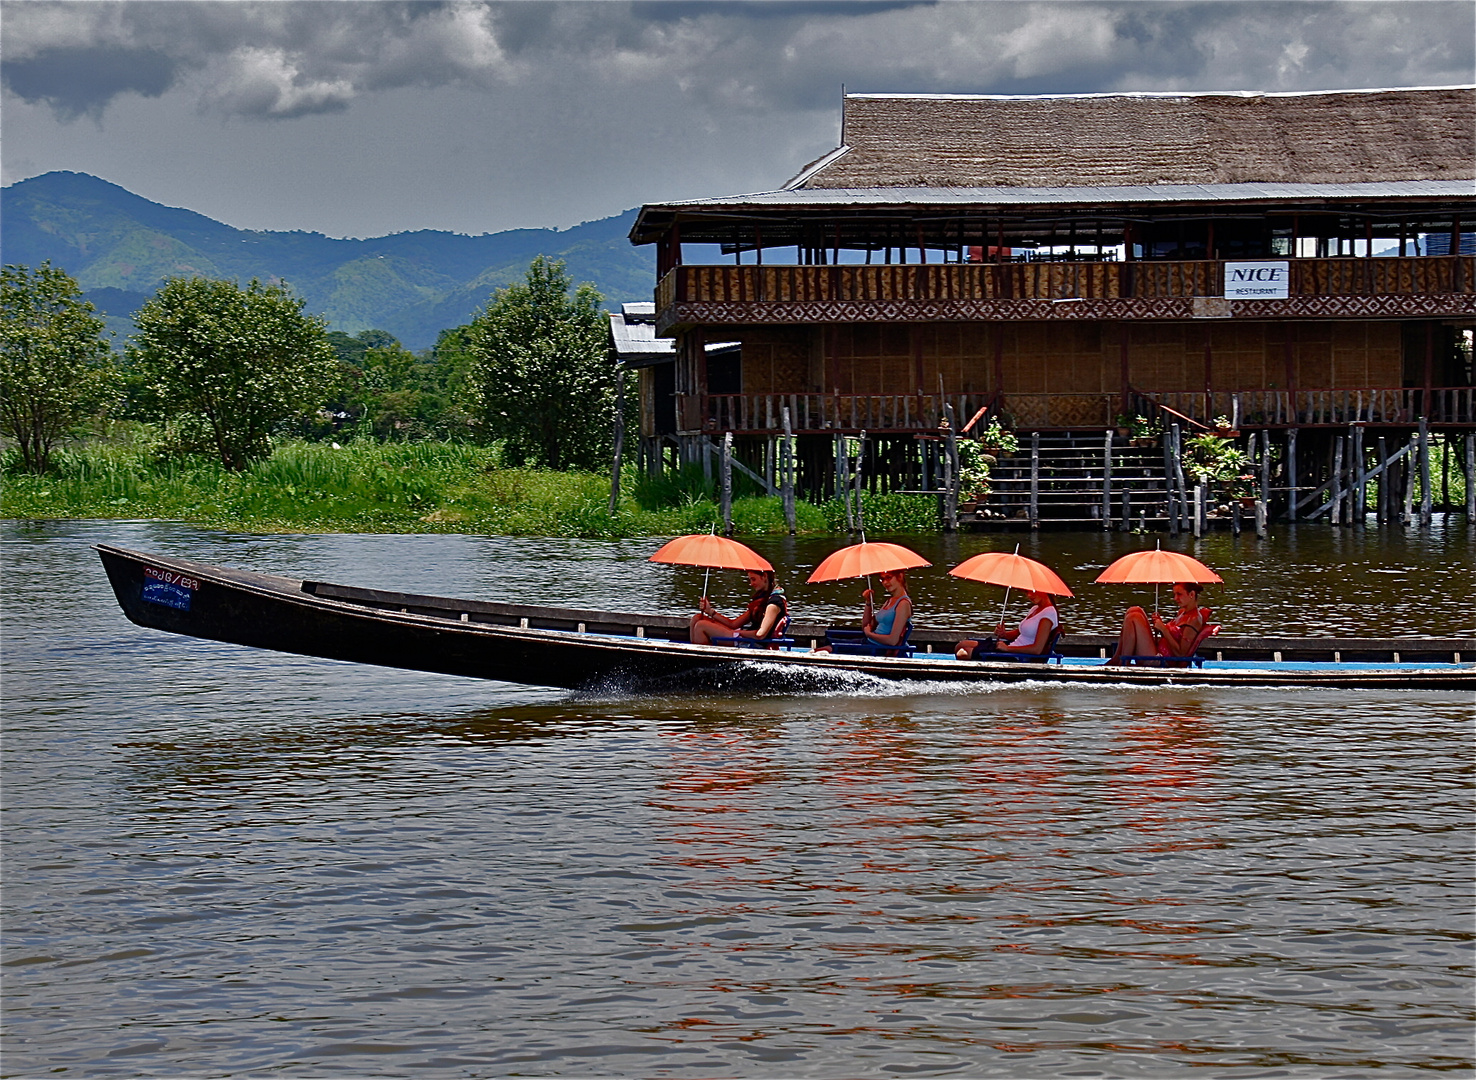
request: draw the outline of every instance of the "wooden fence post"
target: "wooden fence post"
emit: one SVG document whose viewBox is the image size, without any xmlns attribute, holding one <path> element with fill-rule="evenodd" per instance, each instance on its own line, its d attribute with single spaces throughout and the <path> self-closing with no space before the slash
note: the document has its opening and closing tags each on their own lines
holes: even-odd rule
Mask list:
<svg viewBox="0 0 1476 1080">
<path fill-rule="evenodd" d="M 615 375 L 617 387 L 615 407 L 613 442 L 613 456 L 611 488 L 608 510 L 609 516 L 614 516 L 617 511 L 620 493 L 620 483 L 625 425 L 624 414 L 625 366 L 618 361 L 615 366 Z"/>
<path fill-rule="evenodd" d="M 733 533 L 732 508 L 732 433 L 729 431 L 724 434 L 721 450 L 721 512 L 725 536 L 731 537 Z"/>
</svg>

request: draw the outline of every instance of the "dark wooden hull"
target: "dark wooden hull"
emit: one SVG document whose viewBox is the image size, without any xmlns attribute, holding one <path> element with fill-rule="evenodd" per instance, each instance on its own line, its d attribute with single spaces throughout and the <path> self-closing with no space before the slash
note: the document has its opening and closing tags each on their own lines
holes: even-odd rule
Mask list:
<svg viewBox="0 0 1476 1080">
<path fill-rule="evenodd" d="M 957 662 L 948 648 L 958 632 L 918 632 L 913 638 L 926 650 L 911 658 L 883 658 L 695 646 L 685 642 L 686 620 L 673 617 L 475 601 L 348 587 L 220 567 L 96 545 L 125 616 L 138 625 L 194 637 L 331 659 L 524 684 L 576 689 L 658 683 L 685 685 L 740 684 L 746 674 L 760 685 L 805 689 L 860 675 L 889 680 L 996 682 L 1022 681 L 1105 685 L 1306 686 L 1361 688 L 1476 690 L 1476 663 L 1475 639 L 1402 639 L 1392 642 L 1340 639 L 1216 639 L 1222 657 L 1239 663 L 1203 668 L 1108 668 L 1086 661 L 1065 664 Z M 1067 654 L 1096 657 L 1106 639 L 1083 636 L 1067 640 Z M 796 638 L 823 637 L 823 627 L 792 626 Z M 1294 660 L 1316 661 L 1314 667 L 1298 666 Z"/>
</svg>

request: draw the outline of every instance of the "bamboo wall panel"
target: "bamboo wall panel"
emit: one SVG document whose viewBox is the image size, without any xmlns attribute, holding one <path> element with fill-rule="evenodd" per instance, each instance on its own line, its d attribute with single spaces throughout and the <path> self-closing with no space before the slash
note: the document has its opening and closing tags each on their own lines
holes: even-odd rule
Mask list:
<svg viewBox="0 0 1476 1080">
<path fill-rule="evenodd" d="M 659 281 L 656 296 L 660 324 L 666 329 L 677 323 L 904 321 L 986 318 L 1189 318 L 1193 313 L 1185 300 L 1223 295 L 1223 263 L 1216 261 L 1148 261 L 1123 263 L 1043 262 L 992 264 L 794 266 L 680 266 Z M 1288 300 L 1233 301 L 1232 314 L 1239 317 L 1413 317 L 1476 313 L 1470 298 L 1476 290 L 1476 256 L 1292 259 Z"/>
</svg>

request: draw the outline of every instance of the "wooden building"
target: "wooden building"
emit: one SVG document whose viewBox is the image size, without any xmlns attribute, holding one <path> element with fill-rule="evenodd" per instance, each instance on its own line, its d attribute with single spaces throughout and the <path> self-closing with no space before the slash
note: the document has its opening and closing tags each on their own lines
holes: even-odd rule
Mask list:
<svg viewBox="0 0 1476 1080">
<path fill-rule="evenodd" d="M 964 430 L 998 416 L 1020 433 L 1100 440 L 1120 414 L 1143 414 L 1198 431 L 1225 415 L 1244 433 L 1273 432 L 1284 489 L 1315 473 L 1332 443 L 1296 431 L 1346 432 L 1349 424 L 1386 430 L 1391 444 L 1419 425 L 1466 434 L 1476 425 L 1471 346 L 1476 320 L 1476 257 L 1468 254 L 1476 227 L 1476 87 L 1312 93 L 1108 94 L 1033 97 L 857 94 L 844 98 L 840 144 L 775 192 L 645 205 L 631 232 L 632 243 L 658 245 L 654 332 L 673 339 L 670 434 L 642 427 L 649 462 L 663 437 L 682 460 L 697 460 L 706 441 L 731 431 L 753 464 L 787 415 L 801 446 L 803 485 L 824 496 L 835 434 L 867 431 L 886 461 L 876 472 L 907 488 L 930 483 L 929 444 L 947 411 Z M 739 342 L 739 358 L 718 373 L 709 362 L 707 343 Z"/>
</svg>

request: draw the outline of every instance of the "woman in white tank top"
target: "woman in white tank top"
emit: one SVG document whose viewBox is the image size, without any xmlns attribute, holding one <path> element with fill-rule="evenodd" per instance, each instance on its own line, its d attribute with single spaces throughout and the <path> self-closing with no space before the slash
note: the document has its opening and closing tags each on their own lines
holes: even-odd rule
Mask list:
<svg viewBox="0 0 1476 1080">
<path fill-rule="evenodd" d="M 1050 593 L 1030 592 L 1032 607 L 1016 630 L 1009 630 L 1002 621 L 996 629 L 996 640 L 989 643 L 988 651 L 1042 654 L 1048 645 L 1055 630 L 1059 625 L 1059 617 Z M 955 654 L 958 659 L 971 659 L 983 642 L 975 639 L 967 639 L 957 644 Z"/>
</svg>

